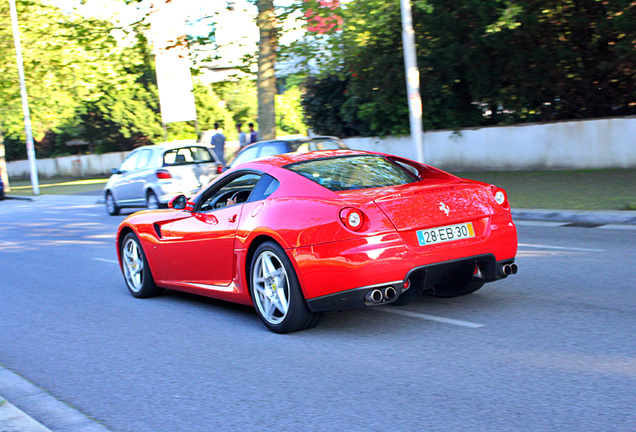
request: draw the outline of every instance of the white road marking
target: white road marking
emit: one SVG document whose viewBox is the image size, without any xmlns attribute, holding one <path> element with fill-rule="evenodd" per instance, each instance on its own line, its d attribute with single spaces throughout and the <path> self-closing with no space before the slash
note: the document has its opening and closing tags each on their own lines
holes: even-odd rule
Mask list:
<svg viewBox="0 0 636 432">
<path fill-rule="evenodd" d="M 93 260 L 101 261 L 113 264 L 119 264 L 119 262 L 115 260 L 100 258 L 93 258 Z"/>
<path fill-rule="evenodd" d="M 483 327 L 483 324 L 474 323 L 466 321 L 458 320 L 420 313 L 411 312 L 404 310 L 391 307 L 379 307 L 375 309 L 375 310 L 404 316 L 432 321 L 441 323 L 454 325 L 464 327 L 472 328 L 476 328 Z"/>
<path fill-rule="evenodd" d="M 599 249 L 576 248 L 570 247 L 555 246 L 535 244 L 527 244 L 519 243 L 518 246 L 520 247 L 541 248 L 545 249 L 566 250 L 572 251 L 591 252 L 605 252 L 605 250 Z"/>
<path fill-rule="evenodd" d="M 77 213 L 78 216 L 82 216 L 95 217 L 100 216 L 100 214 L 94 213 Z"/>
</svg>

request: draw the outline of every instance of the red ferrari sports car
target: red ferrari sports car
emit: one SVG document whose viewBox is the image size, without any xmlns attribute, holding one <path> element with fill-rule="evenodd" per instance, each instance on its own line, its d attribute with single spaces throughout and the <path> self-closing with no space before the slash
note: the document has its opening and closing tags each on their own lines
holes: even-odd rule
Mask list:
<svg viewBox="0 0 636 432">
<path fill-rule="evenodd" d="M 517 236 L 505 191 L 493 185 L 463 179 L 432 167 L 392 155 L 350 150 L 334 150 L 276 156 L 243 164 L 225 172 L 189 200 L 183 195 L 173 198 L 168 209 L 137 212 L 125 219 L 118 228 L 117 247 L 120 264 L 126 283 L 133 296 L 142 298 L 159 294 L 165 289 L 178 290 L 254 306 L 263 323 L 273 332 L 286 333 L 313 327 L 318 323 L 323 312 L 389 304 L 406 304 L 422 294 L 449 297 L 475 292 L 487 282 L 495 281 L 516 273 Z"/>
</svg>

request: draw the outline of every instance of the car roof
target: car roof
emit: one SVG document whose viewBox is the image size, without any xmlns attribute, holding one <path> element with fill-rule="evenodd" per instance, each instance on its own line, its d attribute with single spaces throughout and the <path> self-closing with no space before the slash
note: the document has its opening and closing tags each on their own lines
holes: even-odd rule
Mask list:
<svg viewBox="0 0 636 432">
<path fill-rule="evenodd" d="M 254 143 L 249 144 L 241 149 L 240 152 L 244 152 L 247 148 L 256 147 L 272 143 L 285 143 L 289 144 L 294 143 L 301 143 L 315 141 L 330 140 L 334 140 L 342 142 L 342 139 L 334 136 L 315 136 L 313 137 L 307 137 L 285 138 L 278 138 L 270 140 L 258 141 Z"/>
</svg>

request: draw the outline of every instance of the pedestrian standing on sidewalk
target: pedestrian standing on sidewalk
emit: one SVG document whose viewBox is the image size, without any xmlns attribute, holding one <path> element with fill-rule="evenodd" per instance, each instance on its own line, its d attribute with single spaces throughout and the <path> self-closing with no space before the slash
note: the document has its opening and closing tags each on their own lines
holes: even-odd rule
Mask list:
<svg viewBox="0 0 636 432">
<path fill-rule="evenodd" d="M 258 137 L 258 132 L 254 130 L 254 124 L 250 122 L 248 125 L 250 130 L 249 141 L 250 144 L 257 142 L 259 138 Z"/>
<path fill-rule="evenodd" d="M 242 126 L 242 123 L 238 123 L 236 126 L 237 128 L 239 143 L 239 151 L 248 144 L 247 139 L 247 134 L 241 130 Z"/>
<path fill-rule="evenodd" d="M 218 122 L 215 122 L 214 127 L 216 132 L 213 136 L 211 140 L 211 145 L 212 145 L 217 156 L 221 162 L 223 166 L 225 166 L 224 149 L 226 139 L 223 134 L 223 130 L 219 126 Z"/>
</svg>

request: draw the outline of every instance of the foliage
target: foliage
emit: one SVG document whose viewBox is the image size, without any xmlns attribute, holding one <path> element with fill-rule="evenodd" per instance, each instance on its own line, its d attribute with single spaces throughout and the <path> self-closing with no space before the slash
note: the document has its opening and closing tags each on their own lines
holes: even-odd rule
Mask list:
<svg viewBox="0 0 636 432">
<path fill-rule="evenodd" d="M 628 0 L 536 0 L 525 2 L 505 0 L 417 0 L 412 2 L 425 129 L 454 128 L 535 121 L 546 121 L 636 114 L 636 51 L 633 44 L 636 36 L 636 4 Z M 355 0 L 336 10 L 344 19 L 343 29 L 328 35 L 311 35 L 291 48 L 291 52 L 306 59 L 303 68 L 306 73 L 304 107 L 310 127 L 325 133 L 339 133 L 344 136 L 356 131 L 364 135 L 400 134 L 409 131 L 401 35 L 401 18 L 398 0 Z"/>
<path fill-rule="evenodd" d="M 303 120 L 301 102 L 301 95 L 299 87 L 292 87 L 287 89 L 284 93 L 276 95 L 276 131 L 277 135 L 295 135 L 299 134 L 306 135 L 307 131 L 307 127 Z"/>
<path fill-rule="evenodd" d="M 75 20 L 56 9 L 40 2 L 23 0 L 16 3 L 20 26 L 22 51 L 26 85 L 28 93 L 34 140 L 41 141 L 49 131 L 56 131 L 60 124 L 73 118 L 79 101 L 93 99 L 100 84 L 111 79 L 111 75 L 102 71 L 103 59 L 114 49 L 116 42 L 109 32 L 109 26 L 98 20 Z M 24 143 L 24 128 L 14 44 L 8 2 L 0 2 L 0 99 L 4 100 L 0 114 L 0 127 L 5 135 L 8 148 L 15 140 Z M 7 148 L 8 156 L 16 153 L 13 149 Z"/>
<path fill-rule="evenodd" d="M 305 82 L 305 94 L 302 100 L 302 105 L 305 116 L 305 120 L 312 128 L 315 133 L 321 135 L 332 135 L 342 137 L 347 137 L 360 134 L 361 131 L 355 127 L 357 122 L 353 121 L 351 124 L 345 120 L 342 114 L 343 110 L 343 106 L 347 100 L 347 95 L 348 79 L 342 79 L 336 75 L 330 75 L 321 78 L 311 77 Z"/>
<path fill-rule="evenodd" d="M 249 122 L 257 124 L 257 93 L 256 84 L 253 80 L 244 78 L 239 80 L 213 83 L 211 86 L 213 90 L 225 104 L 227 109 L 232 113 L 232 117 L 234 124 L 242 124 L 245 128 Z"/>
</svg>

